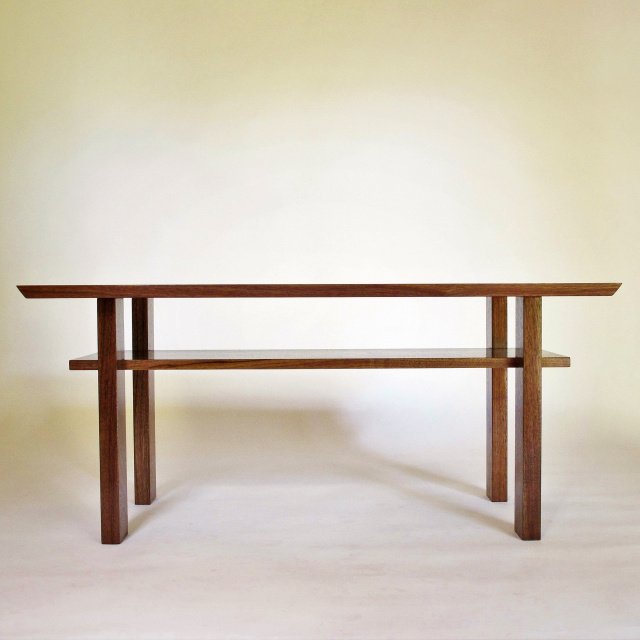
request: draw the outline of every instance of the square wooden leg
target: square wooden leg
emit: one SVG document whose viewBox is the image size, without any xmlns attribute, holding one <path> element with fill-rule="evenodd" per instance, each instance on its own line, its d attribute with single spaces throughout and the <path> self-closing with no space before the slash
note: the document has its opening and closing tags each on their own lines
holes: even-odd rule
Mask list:
<svg viewBox="0 0 640 640">
<path fill-rule="evenodd" d="M 101 523 L 101 538 L 103 544 L 119 544 L 127 536 L 128 530 L 127 497 L 126 443 L 125 385 L 124 372 L 117 369 L 117 360 L 123 357 L 124 344 L 123 299 L 106 298 L 97 300 L 98 330 L 98 358 L 100 469 Z"/>
<path fill-rule="evenodd" d="M 541 536 L 541 393 L 542 367 L 541 348 L 542 340 L 541 317 L 541 297 L 521 297 L 517 299 L 516 324 L 516 347 L 522 351 L 523 367 L 516 369 L 516 422 L 515 435 L 516 439 L 515 482 L 515 532 L 524 540 L 539 540 Z"/>
<path fill-rule="evenodd" d="M 134 454 L 135 484 L 135 503 L 139 505 L 147 505 L 152 503 L 156 496 L 155 435 L 155 412 L 154 375 L 153 371 L 133 371 Z M 132 319 L 133 353 L 134 357 L 148 357 L 149 350 L 153 350 L 153 299 L 132 298 Z"/>
<path fill-rule="evenodd" d="M 504 368 L 487 369 L 486 390 L 487 425 L 486 430 L 486 490 L 488 498 L 494 502 L 507 502 L 508 472 L 507 453 L 508 395 L 508 370 Z M 487 349 L 507 349 L 507 297 L 487 297 Z"/>
</svg>

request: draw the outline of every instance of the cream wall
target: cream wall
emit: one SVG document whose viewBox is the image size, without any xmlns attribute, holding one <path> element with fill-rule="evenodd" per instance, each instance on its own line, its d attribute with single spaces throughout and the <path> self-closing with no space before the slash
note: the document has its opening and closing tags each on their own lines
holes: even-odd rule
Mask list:
<svg viewBox="0 0 640 640">
<path fill-rule="evenodd" d="M 14 289 L 16 284 L 109 283 L 622 281 L 624 287 L 612 298 L 544 300 L 544 347 L 573 356 L 572 370 L 545 371 L 545 432 L 638 444 L 639 272 L 640 4 L 636 2 L 166 2 L 12 2 L 0 1 L 1 175 L 0 296 L 3 435 L 27 431 L 32 420 L 48 420 L 56 404 L 96 407 L 95 376 L 66 371 L 68 358 L 95 350 L 95 311 L 90 301 L 27 301 Z M 369 417 L 357 422 L 362 441 L 390 451 L 399 438 L 405 443 L 483 438 L 484 372 L 276 372 L 158 374 L 158 403 L 174 405 L 328 406 Z M 484 339 L 484 300 L 430 300 L 255 301 L 158 301 L 156 345 L 165 348 L 436 346 L 481 346 Z M 425 436 L 424 420 L 444 428 Z"/>
</svg>

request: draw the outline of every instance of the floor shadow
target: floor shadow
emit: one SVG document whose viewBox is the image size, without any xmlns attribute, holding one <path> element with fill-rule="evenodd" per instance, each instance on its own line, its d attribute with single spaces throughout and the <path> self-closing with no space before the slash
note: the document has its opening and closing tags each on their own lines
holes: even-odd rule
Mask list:
<svg viewBox="0 0 640 640">
<path fill-rule="evenodd" d="M 157 431 L 159 467 L 158 500 L 147 513 L 136 515 L 130 526 L 132 532 L 139 530 L 150 518 L 149 512 L 162 513 L 187 496 L 187 487 L 221 483 L 234 483 L 252 481 L 265 482 L 341 482 L 345 479 L 374 482 L 428 505 L 478 522 L 503 532 L 512 533 L 512 524 L 464 505 L 454 497 L 456 493 L 486 500 L 483 487 L 413 464 L 365 449 L 359 444 L 354 430 L 337 411 L 317 409 L 284 409 L 228 407 L 199 407 L 195 408 L 164 408 L 157 417 Z M 163 459 L 171 458 L 176 462 L 162 472 Z"/>
<path fill-rule="evenodd" d="M 447 487 L 453 490 L 473 496 L 482 498 L 486 497 L 485 488 L 427 469 L 403 462 L 395 459 L 387 458 L 379 454 L 370 451 L 366 453 L 366 457 L 370 460 L 379 462 L 381 466 L 395 470 L 401 473 L 424 481 L 428 483 L 435 484 Z"/>
<path fill-rule="evenodd" d="M 158 407 L 156 421 L 158 481 L 158 499 L 146 509 L 136 509 L 130 520 L 130 533 L 134 534 L 159 514 L 188 499 L 190 488 L 206 485 L 254 482 L 343 482 L 347 480 L 374 482 L 431 507 L 449 512 L 505 532 L 512 532 L 512 524 L 485 514 L 481 502 L 477 510 L 465 504 L 465 496 L 484 499 L 483 477 L 475 485 L 450 475 L 395 457 L 362 448 L 354 428 L 340 412 L 329 409 L 201 406 L 188 408 Z M 22 424 L 4 425 L 6 434 L 13 431 L 2 454 L 1 477 L 12 477 L 27 494 L 40 495 L 44 487 L 60 493 L 57 500 L 74 501 L 74 482 L 88 475 L 93 483 L 98 484 L 97 409 L 59 405 L 51 408 L 39 421 Z M 129 500 L 133 499 L 133 477 L 129 461 Z M 133 458 L 130 442 L 128 457 Z M 85 498 L 76 497 L 78 504 Z"/>
</svg>

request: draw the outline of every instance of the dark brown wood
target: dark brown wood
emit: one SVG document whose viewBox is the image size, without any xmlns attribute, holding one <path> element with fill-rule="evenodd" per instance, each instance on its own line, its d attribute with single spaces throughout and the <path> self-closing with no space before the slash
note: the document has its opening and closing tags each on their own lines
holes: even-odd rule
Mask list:
<svg viewBox="0 0 640 640">
<path fill-rule="evenodd" d="M 123 300 L 110 298 L 97 300 L 98 330 L 98 356 L 100 471 L 101 518 L 101 536 L 103 544 L 119 544 L 126 536 L 128 531 L 127 500 L 125 386 L 124 371 L 117 369 L 118 360 L 122 358 L 124 345 Z"/>
<path fill-rule="evenodd" d="M 146 370 L 135 370 L 133 374 L 134 457 L 135 483 L 135 503 L 139 505 L 150 505 L 156 496 L 155 423 L 155 395 L 154 372 Z M 135 358 L 148 358 L 149 352 L 154 350 L 153 307 L 153 299 L 132 298 L 132 353 Z"/>
<path fill-rule="evenodd" d="M 508 373 L 507 368 L 493 368 L 486 371 L 486 407 L 487 413 L 486 436 L 486 489 L 488 498 L 494 502 L 507 502 L 507 432 L 508 410 Z M 508 330 L 507 297 L 487 298 L 487 348 L 500 349 L 507 349 L 507 334 Z"/>
<path fill-rule="evenodd" d="M 98 353 L 69 361 L 70 370 L 98 370 L 100 422 L 100 475 L 102 542 L 117 545 L 127 536 L 126 426 L 125 421 L 124 370 L 134 370 L 134 435 L 136 504 L 150 504 L 155 497 L 155 463 L 154 370 L 191 369 L 370 369 L 393 368 L 486 368 L 487 372 L 487 496 L 493 501 L 507 500 L 507 368 L 516 368 L 516 400 L 515 531 L 524 540 L 541 539 L 541 371 L 543 367 L 569 367 L 570 358 L 541 350 L 541 297 L 546 296 L 612 296 L 621 283 L 556 283 L 402 284 L 259 284 L 193 285 L 35 285 L 17 287 L 26 298 L 97 298 L 98 322 Z M 153 298 L 292 298 L 297 297 L 487 297 L 487 349 L 411 349 L 155 351 L 153 343 Z M 517 348 L 507 349 L 507 296 L 517 297 Z M 124 352 L 123 327 L 123 298 L 132 298 L 133 326 L 133 351 Z"/>
<path fill-rule="evenodd" d="M 516 299 L 516 342 L 523 354 L 523 366 L 516 371 L 516 405 L 515 428 L 516 449 L 515 468 L 515 532 L 524 540 L 539 540 L 541 536 L 541 408 L 542 354 L 541 299 L 537 297 Z"/>
<path fill-rule="evenodd" d="M 221 369 L 361 369 L 406 368 L 522 368 L 522 354 L 516 349 L 356 349 L 280 350 L 150 351 L 148 358 L 136 358 L 131 351 L 126 351 L 117 366 L 122 370 Z M 69 361 L 71 370 L 97 370 L 97 353 Z M 568 357 L 544 351 L 542 362 L 543 367 L 569 367 L 571 362 Z"/>
<path fill-rule="evenodd" d="M 325 297 L 492 297 L 515 296 L 611 296 L 620 288 L 620 283 L 499 283 L 495 284 L 266 284 L 188 285 L 36 285 L 18 287 L 26 298 L 197 298 L 201 297 L 216 298 Z"/>
</svg>

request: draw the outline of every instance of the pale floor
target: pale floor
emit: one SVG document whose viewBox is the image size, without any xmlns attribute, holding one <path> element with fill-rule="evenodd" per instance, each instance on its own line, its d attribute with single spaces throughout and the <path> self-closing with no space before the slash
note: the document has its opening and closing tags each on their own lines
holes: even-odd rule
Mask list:
<svg viewBox="0 0 640 640">
<path fill-rule="evenodd" d="M 151 507 L 130 506 L 130 535 L 121 546 L 99 544 L 97 460 L 94 411 L 58 416 L 59 428 L 5 432 L 2 452 L 0 554 L 0 638 L 229 638 L 392 639 L 485 638 L 640 638 L 640 461 L 637 448 L 614 442 L 610 447 L 546 452 L 543 480 L 543 541 L 523 543 L 512 533 L 513 497 L 508 504 L 493 504 L 484 498 L 484 454 L 474 446 L 379 455 L 354 445 L 332 415 L 297 411 L 175 412 L 158 416 L 159 497 Z M 186 428 L 172 430 L 166 425 L 178 421 Z"/>
</svg>

